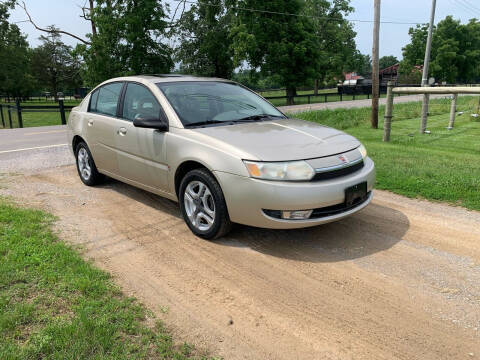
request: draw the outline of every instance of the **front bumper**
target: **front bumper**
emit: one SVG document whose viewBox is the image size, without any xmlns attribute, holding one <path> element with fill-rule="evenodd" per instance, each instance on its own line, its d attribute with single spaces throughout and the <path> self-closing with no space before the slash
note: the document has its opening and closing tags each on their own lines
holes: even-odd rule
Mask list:
<svg viewBox="0 0 480 360">
<path fill-rule="evenodd" d="M 279 229 L 289 229 L 313 226 L 338 220 L 348 216 L 362 209 L 369 204 L 373 196 L 372 190 L 375 182 L 375 170 L 374 163 L 370 158 L 366 158 L 364 167 L 360 170 L 349 175 L 329 180 L 313 182 L 282 182 L 261 180 L 218 171 L 214 172 L 223 190 L 230 218 L 233 222 L 257 227 Z M 366 201 L 351 209 L 334 215 L 318 218 L 302 220 L 290 220 L 273 218 L 265 214 L 262 209 L 285 210 L 301 210 L 322 208 L 343 203 L 345 199 L 345 189 L 362 182 L 367 182 L 367 191 L 370 192 Z"/>
</svg>

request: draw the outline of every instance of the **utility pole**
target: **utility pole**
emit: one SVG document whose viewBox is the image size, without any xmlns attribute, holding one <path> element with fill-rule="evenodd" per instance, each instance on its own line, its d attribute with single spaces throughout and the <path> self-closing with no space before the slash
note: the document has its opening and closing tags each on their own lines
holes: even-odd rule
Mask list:
<svg viewBox="0 0 480 360">
<path fill-rule="evenodd" d="M 425 54 L 423 71 L 422 80 L 422 87 L 429 86 L 428 81 L 429 66 L 431 50 L 433 30 L 436 6 L 436 0 L 432 0 L 432 4 L 430 20 L 426 47 Z M 424 94 L 423 98 L 422 111 L 422 117 L 420 131 L 421 134 L 425 133 L 427 122 L 428 111 L 429 103 L 429 94 Z"/>
<path fill-rule="evenodd" d="M 380 19 L 380 6 L 381 0 L 374 0 L 374 24 L 373 35 L 372 58 L 372 103 L 371 124 L 372 128 L 378 128 L 378 115 L 379 93 L 379 41 Z"/>
</svg>

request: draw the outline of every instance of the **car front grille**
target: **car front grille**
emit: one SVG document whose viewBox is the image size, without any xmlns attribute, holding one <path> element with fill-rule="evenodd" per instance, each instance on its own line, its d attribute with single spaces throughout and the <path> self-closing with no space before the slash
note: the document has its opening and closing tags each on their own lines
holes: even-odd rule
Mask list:
<svg viewBox="0 0 480 360">
<path fill-rule="evenodd" d="M 369 196 L 370 198 L 371 191 L 366 193 L 364 197 L 356 199 L 356 200 L 352 205 L 348 206 L 345 203 L 314 209 L 309 219 L 321 218 L 336 215 L 353 209 L 359 206 L 368 200 Z"/>
<path fill-rule="evenodd" d="M 353 165 L 334 170 L 321 172 L 317 172 L 311 180 L 312 181 L 316 181 L 327 180 L 331 179 L 348 175 L 360 170 L 364 167 L 364 162 L 363 160 Z"/>
</svg>

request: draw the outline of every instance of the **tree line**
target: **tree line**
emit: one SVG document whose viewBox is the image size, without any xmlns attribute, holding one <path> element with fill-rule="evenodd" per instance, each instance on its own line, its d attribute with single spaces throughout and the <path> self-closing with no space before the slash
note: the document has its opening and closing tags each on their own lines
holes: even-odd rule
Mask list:
<svg viewBox="0 0 480 360">
<path fill-rule="evenodd" d="M 316 87 L 334 86 L 346 72 L 353 71 L 365 76 L 371 74 L 371 58 L 357 51 L 353 26 L 346 18 L 353 10 L 349 0 L 203 0 L 195 2 L 176 0 L 170 9 L 164 0 L 87 0 L 81 16 L 90 23 L 90 34 L 70 34 L 54 27 L 40 28 L 23 3 L 8 0 L 0 3 L 0 94 L 16 97 L 46 91 L 55 95 L 58 91 L 77 88 L 81 86 L 92 87 L 109 78 L 127 75 L 168 73 L 172 72 L 234 79 L 254 88 L 286 88 L 287 95 L 293 96 L 300 86 Z M 476 79 L 480 34 L 476 19 L 465 25 L 448 17 L 436 26 L 432 52 L 432 73 L 449 81 Z M 426 38 L 426 26 L 410 29 L 411 42 L 403 50 L 404 58 L 401 63 L 401 70 L 405 77 L 416 75 L 415 65 L 422 64 Z M 31 48 L 18 26 L 9 22 L 9 11 L 15 6 L 22 7 L 34 27 L 43 31 L 40 47 Z M 73 36 L 80 42 L 74 49 L 61 41 L 63 35 Z M 385 56 L 380 61 L 380 67 L 386 67 L 399 62 L 394 56 Z"/>
<path fill-rule="evenodd" d="M 349 0 L 203 0 L 194 4 L 180 0 L 170 10 L 165 2 L 154 0 L 89 0 L 84 8 L 82 17 L 91 24 L 91 32 L 85 36 L 74 34 L 80 43 L 74 49 L 61 42 L 62 31 L 53 27 L 46 28 L 39 47 L 32 49 L 17 26 L 8 22 L 8 11 L 15 5 L 23 7 L 35 28 L 34 14 L 29 14 L 27 8 L 12 0 L 0 4 L 0 62 L 5 63 L 0 69 L 0 93 L 18 96 L 45 89 L 55 94 L 60 89 L 77 87 L 82 85 L 91 87 L 109 78 L 123 75 L 169 73 L 173 71 L 189 74 L 227 78 L 236 78 L 245 82 L 286 87 L 288 94 L 294 94 L 299 86 L 323 86 L 342 77 L 343 73 L 361 67 L 365 59 L 356 48 L 354 39 L 356 35 L 352 25 L 345 17 L 353 11 Z"/>
<path fill-rule="evenodd" d="M 480 79 L 480 22 L 476 19 L 471 19 L 468 23 L 463 24 L 458 20 L 454 20 L 452 16 L 448 16 L 434 27 L 432 42 L 431 59 L 429 72 L 429 76 L 434 77 L 437 83 L 445 82 L 450 84 L 459 83 L 478 83 Z M 410 41 L 403 49 L 403 59 L 400 64 L 400 71 L 403 82 L 408 83 L 420 83 L 422 74 L 417 65 L 423 65 L 428 29 L 428 25 L 419 25 L 409 29 Z"/>
</svg>

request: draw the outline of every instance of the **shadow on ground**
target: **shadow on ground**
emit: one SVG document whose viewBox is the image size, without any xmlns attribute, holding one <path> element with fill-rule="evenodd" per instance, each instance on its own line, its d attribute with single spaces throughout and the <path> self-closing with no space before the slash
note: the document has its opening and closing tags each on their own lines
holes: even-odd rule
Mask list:
<svg viewBox="0 0 480 360">
<path fill-rule="evenodd" d="M 410 225 L 408 218 L 400 211 L 372 203 L 362 211 L 348 218 L 339 221 L 310 228 L 289 230 L 277 230 L 263 229 L 240 225 L 235 225 L 232 231 L 225 237 L 214 242 L 219 246 L 247 247 L 255 251 L 271 256 L 298 261 L 311 262 L 335 262 L 356 259 L 389 249 L 402 239 Z M 182 218 L 177 203 L 148 192 L 114 180 L 110 180 L 102 187 L 111 189 L 152 208 L 178 218 Z M 198 241 L 206 241 L 199 238 Z"/>
</svg>

